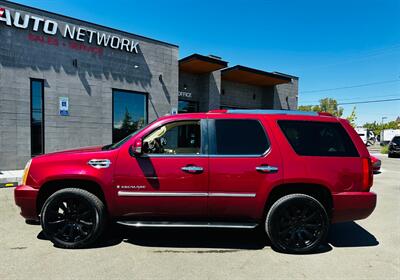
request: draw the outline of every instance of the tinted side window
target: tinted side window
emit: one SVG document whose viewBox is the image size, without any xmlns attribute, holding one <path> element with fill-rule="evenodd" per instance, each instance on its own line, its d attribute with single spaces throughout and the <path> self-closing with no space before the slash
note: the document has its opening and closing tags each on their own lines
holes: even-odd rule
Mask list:
<svg viewBox="0 0 400 280">
<path fill-rule="evenodd" d="M 214 154 L 223 155 L 262 155 L 269 147 L 269 143 L 264 130 L 260 122 L 256 120 L 215 120 L 215 149 Z"/>
<path fill-rule="evenodd" d="M 338 123 L 315 122 L 303 121 L 277 121 L 280 127 L 291 145 L 297 154 L 305 156 L 328 156 L 351 157 L 359 157 L 358 153 L 351 139 L 343 127 Z"/>
</svg>

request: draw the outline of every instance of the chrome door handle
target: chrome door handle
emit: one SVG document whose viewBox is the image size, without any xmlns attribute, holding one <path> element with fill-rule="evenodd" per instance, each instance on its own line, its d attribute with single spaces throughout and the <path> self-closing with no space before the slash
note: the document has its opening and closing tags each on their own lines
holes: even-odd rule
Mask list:
<svg viewBox="0 0 400 280">
<path fill-rule="evenodd" d="M 274 173 L 278 172 L 278 167 L 271 166 L 265 165 L 261 165 L 263 166 L 258 166 L 257 165 L 256 170 L 263 173 Z"/>
<path fill-rule="evenodd" d="M 182 167 L 181 170 L 188 173 L 201 173 L 203 172 L 203 168 L 202 167 L 189 165 L 189 166 Z"/>
</svg>

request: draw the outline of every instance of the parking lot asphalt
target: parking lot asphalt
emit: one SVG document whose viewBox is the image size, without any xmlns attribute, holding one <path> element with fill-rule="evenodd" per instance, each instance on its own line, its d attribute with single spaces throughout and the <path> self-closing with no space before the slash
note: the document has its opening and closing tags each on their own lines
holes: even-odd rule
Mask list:
<svg viewBox="0 0 400 280">
<path fill-rule="evenodd" d="M 252 230 L 183 230 L 177 229 L 135 230 L 114 226 L 96 248 L 77 250 L 68 250 L 56 248 L 44 238 L 39 225 L 26 225 L 13 201 L 13 188 L 0 189 L 0 279 L 184 279 L 346 279 L 400 279 L 400 158 L 390 159 L 382 155 L 382 173 L 375 175 L 373 189 L 378 195 L 378 204 L 373 214 L 365 220 L 333 225 L 330 231 L 327 245 L 320 248 L 319 252 L 307 255 L 288 255 L 275 252 L 259 232 Z"/>
</svg>

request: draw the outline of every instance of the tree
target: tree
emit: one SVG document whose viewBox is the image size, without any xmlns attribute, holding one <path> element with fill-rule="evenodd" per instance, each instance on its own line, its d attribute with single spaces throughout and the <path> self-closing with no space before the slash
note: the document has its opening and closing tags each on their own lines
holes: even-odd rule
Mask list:
<svg viewBox="0 0 400 280">
<path fill-rule="evenodd" d="M 298 110 L 303 111 L 311 111 L 318 112 L 320 108 L 319 105 L 300 105 L 299 107 L 298 105 Z"/>
<path fill-rule="evenodd" d="M 343 108 L 338 106 L 338 104 L 336 100 L 331 98 L 325 98 L 320 100 L 319 101 L 319 105 L 307 105 L 299 106 L 298 109 L 302 111 L 303 111 L 326 112 L 338 117 L 341 117 L 343 113 Z"/>
<path fill-rule="evenodd" d="M 334 116 L 338 117 L 342 117 L 343 113 L 343 107 L 338 106 L 338 101 L 332 98 L 325 98 L 320 100 L 319 101 L 319 105 L 303 105 L 298 107 L 299 110 L 304 111 L 325 112 L 332 114 Z M 356 114 L 356 107 L 354 107 L 351 114 L 346 118 L 351 124 L 352 126 L 356 126 L 355 121 L 357 119 Z"/>
<path fill-rule="evenodd" d="M 347 117 L 346 118 L 353 127 L 356 127 L 356 123 L 355 122 L 357 118 L 356 115 L 356 107 L 354 106 L 352 111 L 350 115 Z"/>
<path fill-rule="evenodd" d="M 363 126 L 363 127 L 373 131 L 375 135 L 380 135 L 380 132 L 385 129 L 396 129 L 400 128 L 398 123 L 396 121 L 392 121 L 385 123 L 379 123 L 375 121 L 372 123 L 365 123 Z"/>
<path fill-rule="evenodd" d="M 337 100 L 336 100 L 332 98 L 325 98 L 320 100 L 320 105 L 319 105 L 321 112 L 326 112 L 331 114 L 337 117 L 342 117 L 343 113 L 343 107 L 339 107 L 338 104 Z"/>
<path fill-rule="evenodd" d="M 122 133 L 127 135 L 132 132 L 135 131 L 135 125 L 131 116 L 129 113 L 128 109 L 126 108 L 123 121 L 122 122 L 120 130 L 122 131 Z"/>
<path fill-rule="evenodd" d="M 129 112 L 126 107 L 125 110 L 126 108 L 124 116 L 121 126 L 122 131 L 123 130 L 126 130 L 130 128 L 132 123 L 132 118 L 129 113 Z"/>
</svg>

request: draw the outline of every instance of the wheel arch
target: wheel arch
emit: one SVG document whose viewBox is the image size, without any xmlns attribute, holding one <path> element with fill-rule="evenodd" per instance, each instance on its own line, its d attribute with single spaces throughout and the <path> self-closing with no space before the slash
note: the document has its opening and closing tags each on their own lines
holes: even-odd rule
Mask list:
<svg viewBox="0 0 400 280">
<path fill-rule="evenodd" d="M 333 208 L 333 203 L 332 194 L 328 187 L 320 184 L 310 183 L 288 183 L 284 184 L 278 185 L 271 189 L 267 197 L 265 204 L 265 213 L 267 213 L 272 204 L 280 198 L 286 195 L 297 193 L 305 194 L 310 196 L 316 199 L 321 202 L 321 203 L 325 208 L 327 212 L 329 217 L 331 217 Z"/>
<path fill-rule="evenodd" d="M 85 179 L 59 179 L 55 180 L 52 180 L 45 183 L 40 187 L 36 203 L 36 210 L 39 215 L 44 204 L 48 197 L 49 197 L 57 191 L 62 189 L 71 188 L 76 188 L 83 189 L 97 196 L 104 204 L 107 210 L 107 202 L 102 187 L 96 182 L 91 180 Z"/>
</svg>

